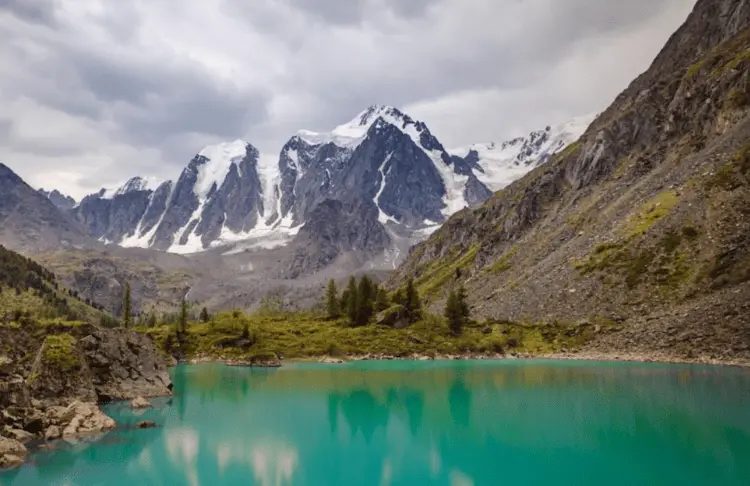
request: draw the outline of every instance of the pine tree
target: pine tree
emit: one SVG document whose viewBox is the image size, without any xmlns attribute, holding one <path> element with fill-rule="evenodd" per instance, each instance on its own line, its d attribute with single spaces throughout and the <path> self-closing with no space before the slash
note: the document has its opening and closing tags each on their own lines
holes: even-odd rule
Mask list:
<svg viewBox="0 0 750 486">
<path fill-rule="evenodd" d="M 414 285 L 414 281 L 410 278 L 407 283 L 405 292 L 403 296 L 403 304 L 410 322 L 416 322 L 422 317 L 421 310 L 421 301 L 418 293 Z"/>
<path fill-rule="evenodd" d="M 357 310 L 358 302 L 358 290 L 356 280 L 354 276 L 351 276 L 347 287 L 346 294 L 346 298 L 345 305 L 347 314 L 352 324 L 356 324 L 358 312 Z"/>
<path fill-rule="evenodd" d="M 451 332 L 455 336 L 461 335 L 463 324 L 461 314 L 460 306 L 456 292 L 451 289 L 445 305 L 444 314 Z"/>
<path fill-rule="evenodd" d="M 338 297 L 338 291 L 334 280 L 330 279 L 327 289 L 326 294 L 326 306 L 327 314 L 329 319 L 335 319 L 340 317 L 341 309 L 341 304 Z"/>
<path fill-rule="evenodd" d="M 132 323 L 131 309 L 132 305 L 131 298 L 131 290 L 130 283 L 126 281 L 125 286 L 123 301 L 123 306 L 122 321 L 124 328 L 129 328 Z"/>
<path fill-rule="evenodd" d="M 156 326 L 157 322 L 157 320 L 155 312 L 154 313 L 153 309 L 149 315 L 147 325 L 152 328 Z"/>
<path fill-rule="evenodd" d="M 184 298 L 181 302 L 180 314 L 178 324 L 178 331 L 182 334 L 186 333 L 187 329 L 188 311 L 188 307 L 187 302 Z"/>
<path fill-rule="evenodd" d="M 205 323 L 207 323 L 209 320 L 209 315 L 206 307 L 204 306 L 201 311 L 200 316 L 200 320 Z"/>
<path fill-rule="evenodd" d="M 377 312 L 381 312 L 387 309 L 391 306 L 386 290 L 383 288 L 378 286 L 377 288 L 376 297 L 375 308 Z"/>
<path fill-rule="evenodd" d="M 368 323 L 373 314 L 375 297 L 375 287 L 371 279 L 366 275 L 361 278 L 357 288 L 356 305 L 355 304 L 356 309 L 354 323 L 361 326 Z"/>
<path fill-rule="evenodd" d="M 461 334 L 469 319 L 470 311 L 467 301 L 466 291 L 462 285 L 456 290 L 451 290 L 445 305 L 444 314 L 448 322 L 449 327 L 453 335 L 457 336 Z"/>
</svg>

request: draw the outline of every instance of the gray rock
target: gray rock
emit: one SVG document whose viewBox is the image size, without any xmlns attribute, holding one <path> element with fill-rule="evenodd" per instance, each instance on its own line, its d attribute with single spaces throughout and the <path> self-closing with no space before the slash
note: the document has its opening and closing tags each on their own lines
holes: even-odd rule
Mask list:
<svg viewBox="0 0 750 486">
<path fill-rule="evenodd" d="M 26 448 L 23 444 L 16 440 L 0 436 L 0 469 L 10 468 L 18 466 L 23 463 L 23 459 L 27 454 L 28 452 Z"/>
<path fill-rule="evenodd" d="M 151 408 L 152 406 L 150 402 L 144 398 L 140 396 L 137 397 L 131 401 L 131 408 L 136 409 L 140 409 Z"/>
</svg>

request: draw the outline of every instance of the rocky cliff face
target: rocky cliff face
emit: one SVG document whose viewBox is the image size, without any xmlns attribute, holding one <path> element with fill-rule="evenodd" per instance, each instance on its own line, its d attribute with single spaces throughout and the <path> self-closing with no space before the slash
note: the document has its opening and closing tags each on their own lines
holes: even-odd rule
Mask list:
<svg viewBox="0 0 750 486">
<path fill-rule="evenodd" d="M 668 350 L 674 353 L 719 357 L 750 356 L 750 217 L 750 153 L 749 84 L 750 2 L 743 0 L 699 0 L 686 23 L 674 34 L 647 72 L 636 79 L 591 125 L 580 140 L 494 196 L 479 208 L 457 213 L 425 243 L 415 248 L 390 283 L 395 287 L 414 277 L 435 311 L 441 307 L 446 291 L 459 282 L 467 287 L 475 316 L 526 321 L 598 322 L 607 332 L 592 345 L 611 350 L 647 351 Z"/>
</svg>

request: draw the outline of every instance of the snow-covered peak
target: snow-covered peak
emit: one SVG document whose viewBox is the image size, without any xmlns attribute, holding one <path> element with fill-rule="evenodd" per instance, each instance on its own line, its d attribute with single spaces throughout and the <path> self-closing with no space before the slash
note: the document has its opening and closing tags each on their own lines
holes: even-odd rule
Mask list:
<svg viewBox="0 0 750 486">
<path fill-rule="evenodd" d="M 143 177 L 137 176 L 130 179 L 122 185 L 112 188 L 104 188 L 100 193 L 100 197 L 103 199 L 111 199 L 118 196 L 133 192 L 142 191 L 151 191 L 156 190 L 163 181 L 163 180 L 151 176 Z"/>
<path fill-rule="evenodd" d="M 494 191 L 500 190 L 569 145 L 580 137 L 595 118 L 596 113 L 577 117 L 553 127 L 549 126 L 542 130 L 533 131 L 527 137 L 520 137 L 500 143 L 480 143 L 448 150 L 450 154 L 465 158 L 476 158 L 472 162 L 477 163 L 483 171 L 476 171 L 477 178 Z"/>
<path fill-rule="evenodd" d="M 239 139 L 232 142 L 222 143 L 208 146 L 199 152 L 199 156 L 205 157 L 208 161 L 198 166 L 198 172 L 197 179 L 194 189 L 195 194 L 202 200 L 206 198 L 214 185 L 220 186 L 223 182 L 228 174 L 232 164 L 237 164 L 246 157 L 248 150 L 249 143 Z"/>
<path fill-rule="evenodd" d="M 313 146 L 331 143 L 344 148 L 356 148 L 365 138 L 371 127 L 380 119 L 398 128 L 406 133 L 413 133 L 418 139 L 421 129 L 415 127 L 423 127 L 423 124 L 418 123 L 395 107 L 380 105 L 374 105 L 361 112 L 350 121 L 336 127 L 330 132 L 322 133 L 305 130 L 299 130 L 296 137 Z"/>
</svg>

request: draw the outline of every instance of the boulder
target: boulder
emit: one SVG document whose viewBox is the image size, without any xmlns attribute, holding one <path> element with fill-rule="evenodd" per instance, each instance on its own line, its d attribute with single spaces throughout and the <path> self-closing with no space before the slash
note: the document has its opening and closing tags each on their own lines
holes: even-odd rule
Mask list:
<svg viewBox="0 0 750 486">
<path fill-rule="evenodd" d="M 61 431 L 60 431 L 59 427 L 58 427 L 54 425 L 49 426 L 46 431 L 44 436 L 45 440 L 52 440 L 59 439 L 62 435 Z"/>
<path fill-rule="evenodd" d="M 14 467 L 23 463 L 23 459 L 28 452 L 26 448 L 23 444 L 16 440 L 0 436 L 0 469 Z"/>
<path fill-rule="evenodd" d="M 114 420 L 102 412 L 95 403 L 90 403 L 74 401 L 66 410 L 63 416 L 66 419 L 71 416 L 73 417 L 61 433 L 64 438 L 85 434 L 100 432 L 112 429 L 116 426 Z"/>
<path fill-rule="evenodd" d="M 140 421 L 136 424 L 136 428 L 143 429 L 148 428 L 152 428 L 156 427 L 156 423 L 155 422 L 148 420 L 144 420 L 146 421 Z"/>
<path fill-rule="evenodd" d="M 26 431 L 17 429 L 5 428 L 4 435 L 10 438 L 22 443 L 26 443 L 34 439 L 35 437 L 34 435 Z"/>
<path fill-rule="evenodd" d="M 318 361 L 321 363 L 332 364 L 342 364 L 346 362 L 343 359 L 327 356 L 322 358 Z"/>
<path fill-rule="evenodd" d="M 376 323 L 379 325 L 383 325 L 399 329 L 403 329 L 409 325 L 409 321 L 406 310 L 402 305 L 395 305 L 379 313 L 376 317 Z"/>
<path fill-rule="evenodd" d="M 136 409 L 140 409 L 151 408 L 152 406 L 150 402 L 144 398 L 139 396 L 132 400 L 131 404 L 131 408 Z"/>
</svg>

